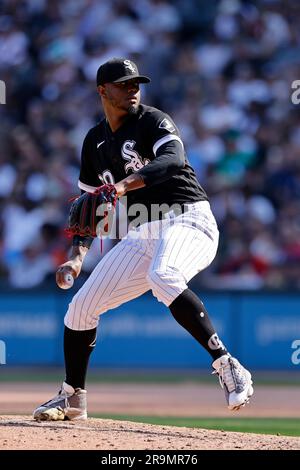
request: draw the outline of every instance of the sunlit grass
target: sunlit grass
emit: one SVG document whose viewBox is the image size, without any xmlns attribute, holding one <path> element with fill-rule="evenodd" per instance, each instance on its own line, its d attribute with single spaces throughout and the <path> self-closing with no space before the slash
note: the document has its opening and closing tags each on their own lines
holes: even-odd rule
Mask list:
<svg viewBox="0 0 300 470">
<path fill-rule="evenodd" d="M 294 418 L 235 418 L 231 419 L 225 418 L 204 418 L 198 417 L 194 418 L 186 417 L 171 417 L 165 416 L 163 417 L 149 416 L 115 415 L 93 414 L 94 417 L 111 419 L 137 422 L 161 425 L 166 425 L 183 427 L 213 429 L 218 430 L 264 434 L 268 434 L 292 436 L 300 436 L 300 419 Z"/>
</svg>

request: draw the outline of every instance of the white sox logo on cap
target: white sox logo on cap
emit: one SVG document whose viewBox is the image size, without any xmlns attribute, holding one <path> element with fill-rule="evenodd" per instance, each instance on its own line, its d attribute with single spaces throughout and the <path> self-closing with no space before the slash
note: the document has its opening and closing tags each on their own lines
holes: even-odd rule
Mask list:
<svg viewBox="0 0 300 470">
<path fill-rule="evenodd" d="M 126 68 L 130 70 L 132 73 L 136 73 L 137 71 L 135 67 L 134 66 L 131 61 L 127 60 L 124 60 L 124 64 Z"/>
<path fill-rule="evenodd" d="M 150 79 L 147 77 L 139 74 L 138 68 L 136 64 L 129 59 L 119 58 L 114 58 L 99 66 L 97 73 L 97 86 L 101 86 L 107 83 L 118 83 L 123 81 L 133 79 L 131 78 L 137 79 L 141 83 L 149 83 Z"/>
</svg>

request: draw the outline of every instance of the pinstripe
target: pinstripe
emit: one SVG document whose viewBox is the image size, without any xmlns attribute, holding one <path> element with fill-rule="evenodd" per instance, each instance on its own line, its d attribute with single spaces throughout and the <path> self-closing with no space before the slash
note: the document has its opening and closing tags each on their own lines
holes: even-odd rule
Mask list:
<svg viewBox="0 0 300 470">
<path fill-rule="evenodd" d="M 151 275 L 151 278 L 152 280 L 156 285 L 159 289 L 160 291 L 164 292 L 169 293 L 170 290 L 177 294 L 178 293 L 176 289 L 168 284 L 165 289 L 165 287 L 162 287 L 161 279 L 157 273 L 156 271 L 153 271 Z M 156 283 L 153 278 L 153 276 L 158 278 L 160 282 Z"/>
<path fill-rule="evenodd" d="M 205 259 L 203 258 L 207 257 L 207 246 L 205 243 L 204 247 L 202 244 L 200 248 L 197 252 L 193 251 L 188 255 L 184 261 L 184 263 L 179 267 L 180 271 L 181 269 L 184 273 L 187 266 L 188 267 L 190 263 L 191 258 L 197 261 L 195 264 L 195 266 L 197 266 L 201 265 L 200 260 Z M 202 253 L 205 253 L 205 255 L 202 259 Z M 211 248 L 211 243 L 210 246 Z"/>
<path fill-rule="evenodd" d="M 122 272 L 112 288 L 109 294 L 107 295 L 111 296 L 112 292 L 113 292 L 120 281 L 123 277 L 123 275 L 127 272 L 127 268 L 132 264 L 133 260 L 134 259 L 129 259 L 128 263 L 124 267 L 123 272 Z M 136 261 L 133 270 L 138 265 L 138 261 Z M 125 260 L 127 255 L 127 253 L 125 256 Z"/>
<path fill-rule="evenodd" d="M 72 317 L 72 326 L 71 328 L 73 329 L 76 316 L 75 314 L 76 312 L 76 306 L 78 297 L 78 293 L 77 292 L 76 299 L 74 305 L 74 313 Z M 80 326 L 80 321 L 79 323 L 79 328 Z M 70 307 L 69 308 L 70 310 Z"/>
<path fill-rule="evenodd" d="M 197 233 L 198 233 L 194 226 L 189 229 L 187 224 L 192 220 L 185 216 L 184 220 L 178 221 L 178 226 L 172 226 L 170 230 L 166 230 L 163 235 L 164 236 L 159 245 L 155 254 L 155 258 L 152 265 L 153 271 L 164 271 L 168 266 L 175 268 L 177 272 L 185 274 L 185 266 L 189 266 L 190 262 L 190 258 L 194 256 L 194 259 L 197 260 L 197 265 L 199 265 L 200 255 L 202 260 L 202 253 L 206 252 L 205 258 L 207 258 L 207 250 L 210 246 L 214 247 L 211 242 L 203 244 L 203 239 L 198 238 Z M 165 292 L 168 292 L 170 298 L 172 295 L 172 290 L 175 291 L 174 287 L 167 283 L 168 290 L 162 288 L 162 283 L 160 277 L 155 273 L 150 276 L 158 290 L 165 297 Z M 195 252 L 195 250 L 199 243 L 201 244 L 200 250 Z M 193 266 L 194 273 L 198 272 L 197 266 Z M 174 273 L 174 282 L 176 282 L 176 273 Z M 178 239 L 182 240 L 180 246 L 178 243 Z M 159 278 L 160 282 L 156 282 L 155 278 Z M 174 257 L 174 262 L 170 262 L 172 257 Z M 192 235 L 188 234 L 192 228 Z M 184 257 L 183 261 L 181 258 L 182 254 Z M 183 234 L 186 230 L 187 235 Z M 182 223 L 186 224 L 183 226 L 180 224 Z M 192 269 L 189 267 L 189 273 Z M 179 292 L 176 290 L 177 296 Z"/>
<path fill-rule="evenodd" d="M 168 299 L 168 303 L 173 300 L 179 295 L 181 289 L 179 284 L 177 289 L 170 285 L 170 283 L 166 284 L 166 288 L 163 288 L 161 278 L 157 275 L 156 271 L 165 271 L 171 266 L 169 262 L 170 257 L 175 250 L 173 251 L 172 242 L 177 240 L 182 232 L 182 228 L 179 224 L 178 227 L 174 226 L 163 234 L 168 236 L 166 247 L 162 246 L 165 239 L 162 240 L 158 248 L 153 261 L 151 278 L 156 287 L 159 292 L 163 293 L 163 297 Z M 178 283 L 178 273 L 174 273 L 174 283 Z M 155 281 L 155 277 L 159 279 L 159 283 Z M 163 248 L 163 255 L 161 256 L 161 251 Z M 178 232 L 175 237 L 173 234 Z M 169 250 L 167 249 L 169 244 Z M 170 270 L 170 276 L 172 273 Z M 176 251 L 176 256 L 178 253 Z M 166 291 L 167 297 L 165 294 Z"/>
<path fill-rule="evenodd" d="M 192 277 L 191 274 L 194 271 L 198 272 L 203 270 L 209 263 L 210 257 L 207 256 L 207 251 L 210 251 L 212 247 L 211 244 L 207 244 L 207 250 L 205 250 L 206 254 L 205 253 L 205 257 L 203 257 L 203 260 L 205 260 L 205 263 L 199 259 L 198 264 L 198 270 L 197 267 L 195 265 L 191 265 L 188 270 L 185 270 L 185 275 L 187 279 L 190 279 Z"/>
<path fill-rule="evenodd" d="M 134 284 L 131 286 L 129 287 L 136 288 L 141 288 L 139 287 L 147 285 L 147 283 L 144 279 L 144 282 L 139 282 L 141 283 Z M 128 284 L 127 286 L 125 286 L 121 288 L 116 289 L 115 292 L 116 293 L 122 292 L 124 291 L 129 292 L 128 288 Z"/>
<path fill-rule="evenodd" d="M 201 253 L 206 251 L 206 247 L 201 246 L 199 250 L 197 251 L 192 250 L 185 258 L 182 263 L 179 267 L 180 270 L 185 271 L 185 268 L 190 265 L 190 260 L 193 259 L 197 260 L 202 258 L 201 257 L 202 255 L 200 256 Z"/>
<path fill-rule="evenodd" d="M 116 274 L 120 272 L 120 274 L 115 283 L 113 288 L 112 288 L 111 292 L 118 283 L 118 282 L 126 270 L 128 266 L 132 261 L 132 259 L 127 260 L 127 255 L 131 252 L 130 248 L 126 251 L 125 249 L 122 253 L 123 256 L 121 260 L 119 256 L 116 256 L 108 271 L 105 276 L 105 280 L 107 281 L 105 286 L 106 287 L 102 286 L 102 291 L 100 297 L 98 297 L 98 301 L 95 303 L 99 303 L 103 297 L 105 297 L 106 290 L 111 286 L 112 282 L 116 279 Z M 126 260 L 128 262 L 124 268 L 123 264 Z M 117 270 L 115 269 L 117 266 Z"/>
<path fill-rule="evenodd" d="M 166 232 L 165 230 L 162 234 L 162 238 L 163 237 L 159 242 L 159 243 L 155 248 L 153 253 L 153 257 L 154 261 L 151 264 L 152 268 L 154 265 L 156 258 L 157 260 L 160 255 L 162 258 L 165 257 L 165 253 L 167 252 L 167 248 L 169 241 L 169 239 L 164 236 L 166 236 Z M 162 248 L 165 243 L 164 249 L 162 251 Z"/>
<path fill-rule="evenodd" d="M 132 246 L 132 244 L 128 244 L 126 247 L 126 243 L 124 243 L 126 251 L 123 249 L 121 243 L 115 247 L 119 249 L 115 251 L 116 257 L 113 259 L 108 271 L 105 274 L 105 279 L 107 279 L 106 287 L 105 288 L 102 292 L 103 295 L 105 291 L 114 275 L 115 274 L 126 257 L 132 250 L 134 251 L 134 255 L 135 255 L 139 252 L 136 250 L 136 246 Z M 113 275 L 110 280 L 107 274 L 111 272 L 113 267 L 118 269 L 113 272 Z M 144 252 L 140 257 L 136 265 L 133 266 L 133 271 L 138 263 L 143 257 Z M 119 260 L 120 255 L 122 255 L 124 255 L 121 264 L 120 263 L 120 258 Z M 101 285 L 101 281 L 98 286 L 98 287 L 97 291 Z M 115 266 L 116 264 L 117 262 L 117 267 Z M 125 256 L 124 254 L 124 250 L 125 252 Z"/>
<path fill-rule="evenodd" d="M 181 263 L 179 258 L 178 268 L 179 270 L 183 270 L 182 265 L 180 264 L 184 264 L 187 258 L 188 257 L 191 255 L 192 257 L 194 253 L 194 248 L 195 242 L 197 239 L 197 232 L 196 232 L 193 230 L 192 236 L 190 241 L 187 243 L 184 242 L 184 256 L 185 257 L 181 258 Z M 189 254 L 188 254 L 191 250 L 191 252 L 189 256 Z"/>
<path fill-rule="evenodd" d="M 191 242 L 187 243 L 186 242 L 184 232 L 188 230 L 184 227 L 179 226 L 174 229 L 174 231 L 176 234 L 176 238 L 178 238 L 178 242 L 180 242 L 182 238 L 182 245 L 186 244 L 189 248 L 189 244 L 193 242 L 194 238 L 194 234 L 192 234 L 192 238 Z M 170 253 L 169 258 L 167 262 L 168 265 L 174 266 L 176 265 L 175 261 L 178 257 L 180 255 L 180 251 L 182 247 L 181 245 L 180 250 L 178 246 L 176 249 L 176 243 L 174 247 Z M 173 255 L 174 261 L 175 262 L 171 262 L 171 259 Z M 184 254 L 185 253 L 181 254 L 184 255 Z"/>
<path fill-rule="evenodd" d="M 139 265 L 141 260 L 144 259 L 145 259 L 146 251 L 147 250 L 144 250 L 137 262 L 135 266 L 133 268 L 128 276 L 128 282 L 130 282 L 130 277 L 133 273 L 138 265 Z M 143 277 L 144 279 L 144 275 L 143 273 Z"/>
<path fill-rule="evenodd" d="M 119 252 L 123 254 L 123 251 L 120 251 L 122 241 L 121 243 L 112 249 L 105 257 L 96 268 L 85 285 L 81 289 L 77 294 L 74 304 L 74 308 L 72 318 L 72 328 L 74 328 L 75 321 L 78 319 L 78 328 L 79 330 L 82 324 L 87 326 L 87 317 L 89 316 L 91 303 L 92 303 L 95 296 L 95 292 L 100 288 L 102 279 L 98 280 L 102 273 L 106 272 L 105 269 L 107 264 L 114 255 L 116 260 L 119 256 L 115 256 L 115 251 Z M 78 312 L 77 303 L 80 295 L 84 295 L 84 299 L 82 303 L 80 314 Z M 84 307 L 87 301 L 90 301 L 90 303 L 86 310 L 85 322 L 82 321 L 83 317 L 82 315 Z M 132 248 L 136 249 L 136 247 L 130 243 L 128 245 L 128 253 Z M 82 289 L 87 288 L 87 283 L 90 284 L 85 292 L 82 291 Z M 143 259 L 143 254 L 141 254 L 138 261 Z M 133 271 L 138 263 L 133 266 L 132 272 Z"/>
<path fill-rule="evenodd" d="M 202 252 L 206 252 L 206 246 L 201 245 L 201 246 L 198 245 L 197 240 L 194 241 L 196 241 L 193 245 L 193 249 L 189 250 L 186 254 L 185 258 L 183 259 L 181 264 L 179 265 L 179 269 L 183 270 L 184 272 L 185 267 L 190 265 L 191 260 L 194 260 L 196 265 L 197 261 L 195 260 L 201 259 L 202 253 Z"/>
<path fill-rule="evenodd" d="M 103 299 L 105 291 L 109 285 L 110 281 L 113 279 L 120 262 L 119 256 L 115 256 L 109 268 L 105 273 L 104 277 L 100 280 L 100 284 L 98 284 L 98 288 L 90 301 L 89 307 L 87 308 L 87 312 L 91 311 L 90 310 L 94 312 L 96 305 L 99 305 L 101 299 Z M 129 252 L 129 250 L 127 250 L 124 255 L 124 251 L 119 253 L 123 255 L 121 262 L 121 266 L 124 260 Z M 99 294 L 101 295 L 96 297 L 97 290 L 100 290 Z M 94 301 L 95 299 L 96 298 L 96 302 Z"/>
<path fill-rule="evenodd" d="M 180 236 L 182 231 L 182 227 L 179 227 L 179 231 L 177 227 L 170 229 L 176 233 L 177 231 L 178 233 L 178 238 L 176 237 L 172 237 L 172 232 L 170 236 L 170 231 L 167 230 L 167 241 L 166 245 L 164 249 L 164 253 L 162 259 L 164 259 L 165 257 L 164 264 L 165 266 L 169 266 L 171 265 L 170 258 L 172 257 L 172 253 L 175 251 L 177 242 L 180 242 L 181 237 Z"/>
<path fill-rule="evenodd" d="M 125 291 L 125 292 L 129 290 L 130 288 L 134 288 L 142 286 L 146 284 L 147 283 L 144 278 L 143 282 L 129 283 L 125 285 L 122 283 L 120 288 L 115 289 L 114 293 L 115 292 L 120 292 Z"/>
<path fill-rule="evenodd" d="M 90 292 L 93 286 L 96 292 L 99 287 L 99 283 L 98 285 L 97 281 L 100 275 L 104 270 L 104 268 L 108 262 L 110 258 L 114 255 L 115 251 L 113 248 L 103 259 L 102 261 L 103 262 L 98 265 L 100 269 L 95 280 L 92 279 L 93 275 L 96 271 L 96 270 L 92 273 L 91 280 L 91 286 L 85 294 L 85 297 L 82 303 L 80 314 L 79 324 L 80 326 L 81 319 L 81 315 L 86 301 L 89 297 Z M 87 319 L 89 308 L 87 308 L 85 318 L 85 325 Z M 116 249 L 118 246 L 117 244 Z"/>
<path fill-rule="evenodd" d="M 76 295 L 76 300 L 75 300 L 73 316 L 74 320 L 72 324 L 73 326 L 75 322 L 75 319 L 79 316 L 78 328 L 80 329 L 80 325 L 82 316 L 82 312 L 85 302 L 89 298 L 89 294 L 92 288 L 97 289 L 98 287 L 97 283 L 94 280 L 95 273 L 99 271 L 96 280 L 101 272 L 102 272 L 109 259 L 110 259 L 114 252 L 114 247 L 100 262 L 95 269 L 91 275 L 88 280 L 84 285 L 78 292 Z M 83 296 L 82 305 L 81 304 L 80 314 L 77 310 L 77 302 L 81 295 Z M 86 320 L 87 313 L 85 318 Z"/>
<path fill-rule="evenodd" d="M 108 297 L 108 301 L 105 305 L 107 310 L 110 310 L 115 305 L 117 306 L 127 302 L 135 298 L 140 296 L 150 288 L 147 284 L 143 284 L 144 288 L 143 289 L 139 288 L 139 289 L 126 292 L 119 295 L 115 295 L 115 292 L 113 297 L 109 298 Z M 101 311 L 96 315 L 99 315 L 103 312 Z"/>
<path fill-rule="evenodd" d="M 111 305 L 119 304 L 121 304 L 120 303 L 120 300 L 116 302 L 116 299 L 120 298 L 122 299 L 123 297 L 124 301 L 125 302 L 121 302 L 122 303 L 128 302 L 128 301 L 133 299 L 141 295 L 147 291 L 148 289 L 149 291 L 149 286 L 146 285 L 148 284 L 144 284 L 144 290 L 139 289 L 137 290 L 129 291 L 126 296 L 124 294 L 116 295 L 111 299 L 113 300 L 112 302 L 110 301 L 108 305 L 110 309 L 113 306 Z"/>
<path fill-rule="evenodd" d="M 155 269 L 158 265 L 159 266 L 159 270 L 164 268 L 164 266 L 170 266 L 171 264 L 169 261 L 170 257 L 173 253 L 176 255 L 176 259 L 180 253 L 179 249 L 178 251 L 175 250 L 176 244 L 176 242 L 174 247 L 175 248 L 171 247 L 172 249 L 169 255 L 168 251 L 167 246 L 168 248 L 168 243 L 164 249 L 164 253 L 161 259 L 161 261 L 157 261 L 160 255 L 159 251 L 164 240 L 163 239 L 161 243 L 157 254 L 155 258 L 156 258 L 155 263 L 154 261 L 153 266 Z M 181 226 L 175 227 L 175 226 L 171 229 L 174 233 L 169 234 L 168 241 L 169 242 L 173 242 L 173 239 L 177 240 L 177 239 L 181 240 L 181 235 L 183 231 Z M 192 243 L 196 235 L 192 233 L 192 240 L 188 243 L 190 244 Z M 168 256 L 168 258 L 164 261 L 162 260 Z M 185 240 L 183 236 L 183 243 L 185 243 Z M 175 232 L 180 232 L 178 233 Z"/>
<path fill-rule="evenodd" d="M 198 272 L 206 267 L 212 260 L 215 254 L 218 242 L 217 226 L 208 205 L 196 203 L 188 208 L 184 215 L 174 217 L 173 213 L 169 213 L 166 220 L 153 222 L 144 225 L 136 231 L 138 238 L 131 238 L 130 234 L 111 250 L 100 262 L 87 281 L 74 298 L 68 313 L 68 324 L 78 325 L 78 329 L 89 329 L 104 311 L 115 308 L 123 303 L 140 296 L 151 288 L 154 295 L 168 306 L 187 287 L 186 283 Z"/>
<path fill-rule="evenodd" d="M 174 265 L 176 265 L 177 260 L 180 253 L 181 253 L 183 246 L 185 242 L 185 240 L 183 237 L 181 245 L 177 252 L 176 256 L 174 260 Z"/>
<path fill-rule="evenodd" d="M 90 311 L 94 312 L 98 305 L 100 305 L 101 301 L 105 296 L 106 291 L 111 282 L 115 275 L 120 269 L 124 260 L 129 256 L 129 263 L 134 263 L 132 268 L 131 273 L 133 272 L 140 262 L 140 260 L 144 258 L 144 252 L 139 257 L 139 259 L 134 262 L 135 256 L 133 258 L 129 255 L 132 249 L 136 250 L 136 247 L 129 245 L 125 251 L 125 255 L 123 250 L 119 249 L 116 254 L 115 258 L 113 260 L 109 269 L 105 274 L 105 279 L 107 279 L 106 285 L 104 289 L 105 290 L 101 289 L 100 297 L 97 297 L 96 302 L 94 302 L 95 297 L 96 293 L 93 297 L 88 308 L 87 307 L 86 322 Z M 115 288 L 120 281 L 123 276 L 128 270 L 128 264 L 121 273 L 119 278 L 112 289 L 108 296 L 112 294 Z M 120 262 L 119 255 L 124 255 Z M 102 282 L 101 280 L 98 288 L 102 288 L 101 284 Z M 111 277 L 109 279 L 109 273 L 111 273 Z M 133 255 L 137 255 L 136 251 Z M 104 303 L 107 304 L 106 300 Z"/>
<path fill-rule="evenodd" d="M 145 279 L 145 274 L 143 273 L 142 275 L 135 277 L 137 278 L 130 279 L 130 277 L 133 273 L 135 270 L 137 266 L 139 266 L 141 260 L 145 259 L 145 251 L 140 255 L 139 259 L 138 259 L 130 272 L 130 274 L 128 274 L 128 278 L 126 280 L 127 284 L 125 288 L 128 288 L 129 283 L 135 280 Z M 133 254 L 137 255 L 137 252 Z M 134 286 L 136 285 L 135 283 Z"/>
<path fill-rule="evenodd" d="M 145 276 L 144 272 L 143 274 L 136 277 L 133 277 L 129 279 L 128 280 L 127 286 L 131 284 L 132 283 L 136 283 L 138 281 L 144 281 L 145 277 Z"/>
</svg>

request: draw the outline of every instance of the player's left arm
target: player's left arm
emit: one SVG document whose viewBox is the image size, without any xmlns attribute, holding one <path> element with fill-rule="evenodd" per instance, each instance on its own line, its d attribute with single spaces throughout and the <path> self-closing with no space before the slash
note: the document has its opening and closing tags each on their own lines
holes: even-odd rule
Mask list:
<svg viewBox="0 0 300 470">
<path fill-rule="evenodd" d="M 175 175 L 185 166 L 186 161 L 182 142 L 177 140 L 171 140 L 166 143 L 161 145 L 157 151 L 154 159 L 147 165 L 141 169 L 138 173 L 143 179 L 145 186 L 149 187 L 163 182 Z"/>
<path fill-rule="evenodd" d="M 145 187 L 145 183 L 142 176 L 138 172 L 130 175 L 124 179 L 119 182 L 114 184 L 117 194 L 118 197 L 120 197 L 127 193 L 127 192 Z"/>
</svg>

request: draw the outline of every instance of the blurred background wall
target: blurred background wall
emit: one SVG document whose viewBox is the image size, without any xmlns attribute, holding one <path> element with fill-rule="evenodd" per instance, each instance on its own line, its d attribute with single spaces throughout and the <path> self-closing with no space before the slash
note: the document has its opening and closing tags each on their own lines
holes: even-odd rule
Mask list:
<svg viewBox="0 0 300 470">
<path fill-rule="evenodd" d="M 69 293 L 56 292 L 53 276 L 56 266 L 66 260 L 70 242 L 63 233 L 69 208 L 68 199 L 78 192 L 77 185 L 82 141 L 89 128 L 103 117 L 95 86 L 95 75 L 99 64 L 114 56 L 128 57 L 137 62 L 141 71 L 153 78 L 151 84 L 142 89 L 143 101 L 171 114 L 182 133 L 188 157 L 209 196 L 221 233 L 219 252 L 214 263 L 194 280 L 193 285 L 204 299 L 230 345 L 242 355 L 247 350 L 254 365 L 290 368 L 291 341 L 300 337 L 299 312 L 300 264 L 300 107 L 291 102 L 292 82 L 300 78 L 300 3 L 293 0 L 173 0 L 63 0 L 0 0 L 0 80 L 6 84 L 6 104 L 0 104 L 0 276 L 1 283 L 0 339 L 12 339 L 15 352 L 8 361 L 16 362 L 60 363 L 61 325 Z M 166 310 L 148 295 L 102 318 L 112 337 L 110 342 L 103 338 L 103 360 L 128 361 L 132 337 L 127 341 L 128 359 L 114 349 L 112 330 L 119 333 L 127 329 L 144 340 L 153 351 L 166 346 L 156 338 L 172 339 L 172 333 L 182 341 L 182 354 L 175 355 L 179 365 L 202 365 L 201 353 L 167 316 Z M 101 256 L 98 241 L 94 243 L 85 261 L 82 281 L 87 277 Z M 152 314 L 155 319 L 147 331 L 146 324 Z M 105 240 L 105 252 L 115 243 Z M 184 347 L 190 351 L 187 359 L 183 359 Z M 270 351 L 277 350 L 275 360 Z M 257 361 L 264 355 L 266 362 Z"/>
<path fill-rule="evenodd" d="M 231 353 L 253 370 L 286 370 L 298 372 L 300 361 L 300 339 L 299 295 L 282 293 L 212 292 L 197 292 L 204 301 L 219 334 Z M 141 297 L 101 316 L 98 334 L 97 347 L 92 356 L 91 365 L 104 368 L 171 369 L 177 368 L 192 369 L 207 369 L 209 362 L 207 354 L 184 329 L 179 326 L 170 315 L 168 310 L 162 303 L 158 303 L 149 293 Z M 7 292 L 1 294 L 0 321 L 1 338 L 6 344 L 6 365 L 34 365 L 63 366 L 63 316 L 72 293 L 58 294 L 47 289 L 26 291 L 17 295 Z"/>
</svg>

